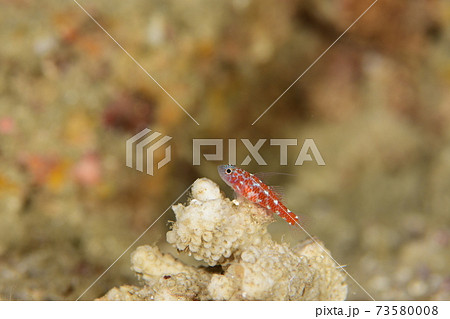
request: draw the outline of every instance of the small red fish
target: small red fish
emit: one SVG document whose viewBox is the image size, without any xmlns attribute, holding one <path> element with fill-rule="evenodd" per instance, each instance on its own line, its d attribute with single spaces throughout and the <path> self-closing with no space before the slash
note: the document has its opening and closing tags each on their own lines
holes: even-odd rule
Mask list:
<svg viewBox="0 0 450 319">
<path fill-rule="evenodd" d="M 256 176 L 242 169 L 238 168 L 233 165 L 219 165 L 218 170 L 219 174 L 226 183 L 233 188 L 236 193 L 256 204 L 268 210 L 273 213 L 275 213 L 292 225 L 299 224 L 298 217 L 285 206 L 283 204 L 279 195 L 269 186 L 265 184 Z"/>
</svg>

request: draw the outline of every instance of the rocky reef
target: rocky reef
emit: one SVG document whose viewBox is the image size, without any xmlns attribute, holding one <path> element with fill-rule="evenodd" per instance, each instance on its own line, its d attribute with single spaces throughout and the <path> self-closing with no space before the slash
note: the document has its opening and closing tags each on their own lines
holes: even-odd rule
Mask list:
<svg viewBox="0 0 450 319">
<path fill-rule="evenodd" d="M 146 245 L 136 248 L 131 257 L 132 269 L 142 280 L 143 286 L 123 286 L 111 289 L 101 300 L 344 300 L 347 295 L 347 286 L 345 276 L 328 255 L 316 243 L 308 240 L 292 247 L 285 243 L 274 242 L 266 227 L 275 220 L 264 210 L 249 202 L 226 199 L 216 183 L 202 177 L 193 184 L 191 198 L 187 205 L 179 204 L 172 207 L 177 217 L 166 237 L 167 241 L 181 253 L 187 253 L 197 260 L 205 262 L 205 266 L 196 267 L 185 264 L 169 254 L 162 253 L 159 248 Z"/>
</svg>

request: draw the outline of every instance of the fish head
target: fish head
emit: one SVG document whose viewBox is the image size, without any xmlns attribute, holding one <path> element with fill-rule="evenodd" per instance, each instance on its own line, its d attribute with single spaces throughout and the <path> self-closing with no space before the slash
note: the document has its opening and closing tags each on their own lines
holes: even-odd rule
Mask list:
<svg viewBox="0 0 450 319">
<path fill-rule="evenodd" d="M 229 165 L 222 165 L 218 166 L 218 171 L 220 176 L 225 183 L 232 187 L 234 186 L 238 179 L 238 172 L 237 168 L 233 165 L 227 164 Z"/>
</svg>

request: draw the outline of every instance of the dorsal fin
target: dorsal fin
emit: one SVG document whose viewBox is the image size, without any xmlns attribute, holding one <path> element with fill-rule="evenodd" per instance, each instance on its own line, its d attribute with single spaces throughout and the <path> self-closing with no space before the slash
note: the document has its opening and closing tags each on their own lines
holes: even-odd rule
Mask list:
<svg viewBox="0 0 450 319">
<path fill-rule="evenodd" d="M 254 174 L 256 176 L 262 180 L 266 180 L 274 176 L 280 175 L 287 176 L 297 176 L 294 174 L 285 173 L 279 172 L 258 172 Z"/>
<path fill-rule="evenodd" d="M 269 180 L 275 176 L 284 175 L 290 176 L 294 176 L 296 175 L 286 173 L 274 172 L 260 172 L 253 174 L 257 177 L 273 191 L 277 196 L 280 200 L 282 200 L 284 196 L 285 192 L 283 187 L 275 185 L 271 185 L 270 181 Z"/>
<path fill-rule="evenodd" d="M 283 200 L 284 194 L 285 196 L 284 188 L 281 186 L 268 186 L 275 194 L 280 200 Z"/>
</svg>

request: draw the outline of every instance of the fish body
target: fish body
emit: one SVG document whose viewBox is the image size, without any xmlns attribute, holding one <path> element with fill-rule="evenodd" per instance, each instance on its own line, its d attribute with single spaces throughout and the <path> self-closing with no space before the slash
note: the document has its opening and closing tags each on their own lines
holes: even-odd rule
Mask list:
<svg viewBox="0 0 450 319">
<path fill-rule="evenodd" d="M 224 181 L 239 195 L 264 208 L 271 212 L 276 214 L 292 225 L 298 224 L 298 216 L 292 212 L 283 204 L 279 195 L 269 186 L 262 182 L 260 178 L 242 169 L 238 168 L 233 165 L 219 165 L 218 170 L 219 174 Z"/>
</svg>

